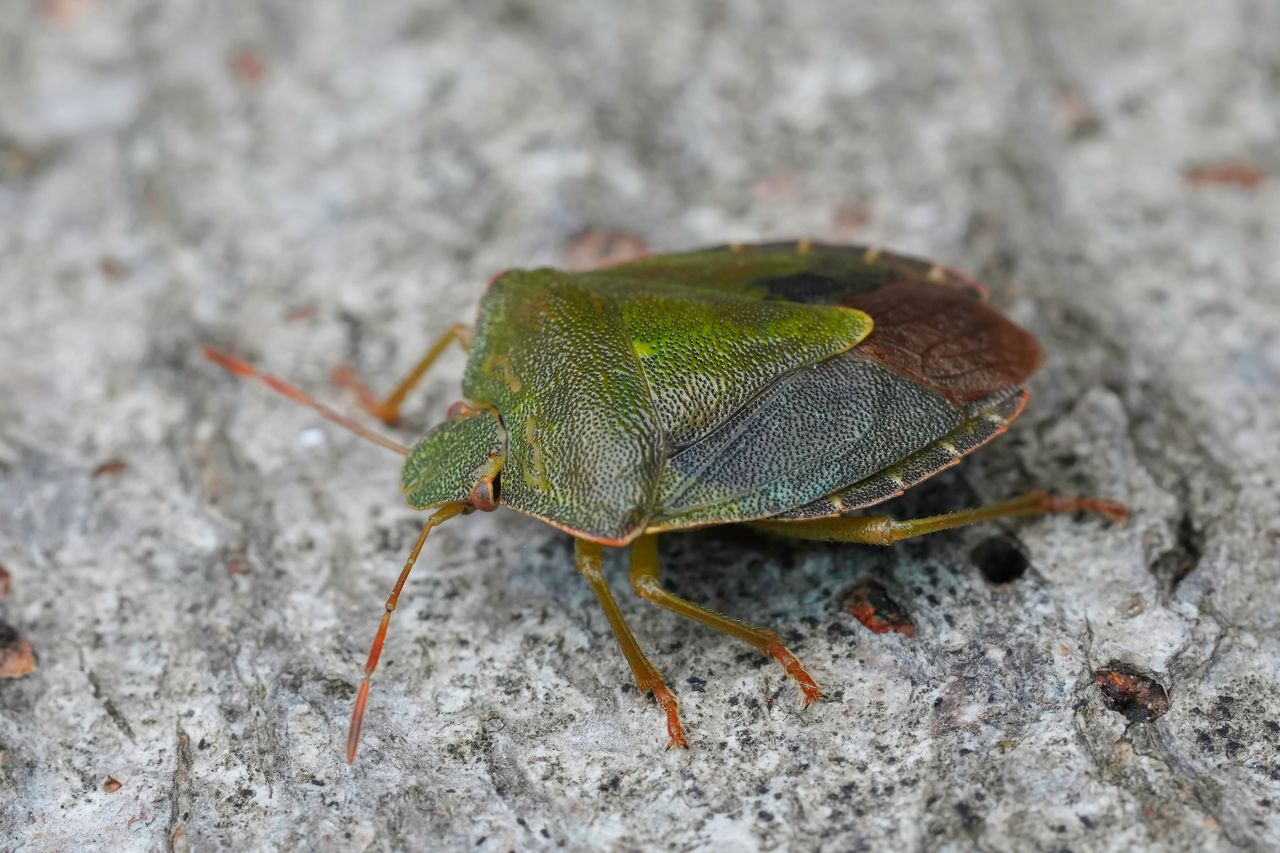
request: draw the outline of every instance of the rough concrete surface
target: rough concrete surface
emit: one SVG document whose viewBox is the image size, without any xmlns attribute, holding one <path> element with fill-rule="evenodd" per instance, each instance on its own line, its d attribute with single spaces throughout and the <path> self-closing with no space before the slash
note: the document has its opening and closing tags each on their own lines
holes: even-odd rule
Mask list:
<svg viewBox="0 0 1280 853">
<path fill-rule="evenodd" d="M 0 849 L 389 849 L 1268 850 L 1280 843 L 1280 186 L 1280 7 L 1264 0 L 1201 2 L 596 2 L 345 3 L 43 0 L 0 4 L 0 558 L 11 579 L 0 620 L 35 650 L 36 672 L 0 682 Z M 794 544 L 729 528 L 667 538 L 665 575 L 683 595 L 779 629 L 830 694 L 806 712 L 770 662 L 740 644 L 633 599 L 620 557 L 608 567 L 628 617 L 682 700 L 693 748 L 666 752 L 660 712 L 637 692 L 563 534 L 505 511 L 450 522 L 432 538 L 393 625 L 358 765 L 340 758 L 351 700 L 382 602 L 423 518 L 401 504 L 396 458 L 201 360 L 199 343 L 224 345 L 351 409 L 327 373 L 345 361 L 386 388 L 449 323 L 470 317 L 487 277 L 504 267 L 585 262 L 643 242 L 656 249 L 789 236 L 887 245 L 973 271 L 1051 353 L 1028 412 L 1008 436 L 890 507 L 902 515 L 968 506 L 1041 486 L 1118 498 L 1134 508 L 1127 527 L 1067 516 L 970 528 L 889 549 Z M 915 635 L 872 634 L 849 614 L 850 588 L 873 578 L 915 620 Z M 398 438 L 409 442 L 455 399 L 463 358 L 454 352 L 414 399 Z"/>
</svg>

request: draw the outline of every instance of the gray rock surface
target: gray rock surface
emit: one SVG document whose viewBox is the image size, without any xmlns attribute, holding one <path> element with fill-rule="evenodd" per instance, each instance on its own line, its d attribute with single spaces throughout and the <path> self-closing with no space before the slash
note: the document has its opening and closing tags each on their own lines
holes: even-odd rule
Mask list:
<svg viewBox="0 0 1280 853">
<path fill-rule="evenodd" d="M 1280 187 L 1280 7 L 1270 2 L 709 2 L 237 3 L 47 0 L 0 5 L 0 558 L 12 579 L 0 616 L 36 649 L 38 671 L 0 684 L 0 849 L 704 849 L 1267 850 L 1280 845 Z M 780 629 L 831 696 L 805 713 L 772 665 L 744 646 L 632 599 L 618 558 L 609 567 L 632 624 L 682 699 L 693 749 L 665 752 L 661 714 L 636 692 L 563 534 L 505 511 L 446 524 L 431 541 L 393 626 L 358 765 L 340 759 L 351 699 L 381 604 L 422 519 L 400 503 L 397 459 L 200 360 L 197 345 L 217 342 L 350 406 L 326 381 L 330 366 L 348 361 L 386 388 L 449 323 L 469 318 L 488 275 L 504 267 L 589 261 L 613 233 L 662 249 L 785 236 L 884 244 L 974 271 L 1051 352 L 1028 412 L 1006 438 L 891 507 L 901 515 L 955 508 L 1041 486 L 1118 497 L 1135 510 L 1127 527 L 1065 516 L 958 531 L 887 550 L 794 544 L 728 528 L 668 538 L 663 551 L 670 584 L 688 597 Z M 873 577 L 914 617 L 915 636 L 869 633 L 848 613 L 848 589 Z M 436 421 L 455 396 L 463 358 L 455 352 L 412 401 L 402 441 Z M 1102 669 L 1153 679 L 1168 692 L 1125 704 Z"/>
</svg>

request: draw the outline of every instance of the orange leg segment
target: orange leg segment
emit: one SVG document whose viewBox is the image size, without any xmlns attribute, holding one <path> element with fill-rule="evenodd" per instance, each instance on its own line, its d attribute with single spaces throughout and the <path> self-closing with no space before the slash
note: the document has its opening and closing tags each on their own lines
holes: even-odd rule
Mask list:
<svg viewBox="0 0 1280 853">
<path fill-rule="evenodd" d="M 393 424 L 398 420 L 404 400 L 453 341 L 458 342 L 465 350 L 469 350 L 474 336 L 473 329 L 463 324 L 455 324 L 448 329 L 430 348 L 422 359 L 385 399 L 379 399 L 355 374 L 349 367 L 341 366 L 334 369 L 330 378 L 337 384 L 354 391 L 361 408 L 389 425 Z"/>
<path fill-rule="evenodd" d="M 1100 514 L 1117 523 L 1123 523 L 1127 518 L 1128 512 L 1125 506 L 1115 501 L 1101 498 L 1085 498 L 1057 495 L 1042 491 L 1034 491 L 1020 497 L 997 504 L 918 519 L 896 520 L 887 516 L 839 517 L 794 522 L 778 521 L 753 522 L 751 526 L 767 532 L 789 537 L 812 540 L 882 545 L 886 546 L 905 539 L 1001 518 L 1084 511 Z"/>
<path fill-rule="evenodd" d="M 366 662 L 364 676 L 360 684 L 349 729 L 346 747 L 346 759 L 348 763 L 354 763 L 358 747 L 364 715 L 371 687 L 371 678 L 377 667 L 391 618 L 398 604 L 398 598 L 411 572 L 432 529 L 441 523 L 461 513 L 467 506 L 462 503 L 444 504 L 428 518 L 387 601 Z"/>
<path fill-rule="evenodd" d="M 687 747 L 688 743 L 678 713 L 678 702 L 654 666 L 650 663 L 626 622 L 603 576 L 603 546 L 579 538 L 576 542 L 575 555 L 578 570 L 588 580 L 604 611 L 620 647 L 632 670 L 641 694 L 651 692 L 666 714 L 669 739 L 668 749 L 673 746 Z"/>
<path fill-rule="evenodd" d="M 778 635 L 772 631 L 751 625 L 688 601 L 661 587 L 656 534 L 637 538 L 631 545 L 631 581 L 634 592 L 647 601 L 740 639 L 774 658 L 801 689 L 806 707 L 823 697 L 820 688 L 797 658 L 787 649 Z"/>
<path fill-rule="evenodd" d="M 258 380 L 277 393 L 295 402 L 310 408 L 329 420 L 371 442 L 404 456 L 410 455 L 410 449 L 399 443 L 371 431 L 310 396 L 294 385 L 278 377 L 261 371 L 249 363 L 213 347 L 204 346 L 201 353 L 209 360 L 234 375 Z"/>
</svg>

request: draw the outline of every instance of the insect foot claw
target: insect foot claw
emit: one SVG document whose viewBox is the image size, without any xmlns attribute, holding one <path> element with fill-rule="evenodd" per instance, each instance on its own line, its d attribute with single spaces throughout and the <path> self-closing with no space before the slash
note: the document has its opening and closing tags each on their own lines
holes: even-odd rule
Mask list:
<svg viewBox="0 0 1280 853">
<path fill-rule="evenodd" d="M 1128 518 L 1128 510 L 1125 505 L 1113 500 L 1103 498 L 1087 499 L 1082 502 L 1085 509 L 1105 516 L 1114 523 L 1122 525 L 1126 523 Z"/>
<path fill-rule="evenodd" d="M 666 714 L 669 740 L 667 747 L 668 750 L 674 747 L 688 748 L 688 744 L 678 712 L 678 702 L 674 695 L 664 683 L 659 682 L 650 689 L 654 697 Z"/>
<path fill-rule="evenodd" d="M 795 681 L 803 693 L 803 707 L 807 707 L 823 698 L 823 694 L 819 686 L 802 664 L 782 643 L 780 639 L 775 637 L 766 650 L 771 655 L 777 660 L 789 677 Z"/>
<path fill-rule="evenodd" d="M 1105 498 L 1084 498 L 1050 494 L 1045 496 L 1047 507 L 1051 512 L 1090 512 L 1102 515 L 1114 523 L 1122 525 L 1126 523 L 1129 512 L 1125 505 L 1117 501 Z"/>
</svg>

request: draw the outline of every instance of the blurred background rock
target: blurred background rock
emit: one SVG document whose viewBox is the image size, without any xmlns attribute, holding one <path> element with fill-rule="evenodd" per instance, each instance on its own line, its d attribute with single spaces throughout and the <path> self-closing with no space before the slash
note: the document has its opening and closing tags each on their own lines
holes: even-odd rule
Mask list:
<svg viewBox="0 0 1280 853">
<path fill-rule="evenodd" d="M 1280 842 L 1280 622 L 1276 614 L 1280 456 L 1280 7 L 1268 2 L 719 2 L 223 3 L 42 0 L 0 6 L 0 558 L 10 578 L 0 617 L 13 649 L 34 648 L 36 672 L 0 681 L 0 847 L 23 849 L 590 849 L 1272 849 Z M 490 274 L 509 266 L 589 266 L 644 250 L 793 236 L 890 246 L 975 272 L 1051 352 L 1028 412 L 1007 438 L 893 507 L 898 512 L 949 509 L 1043 485 L 1122 498 L 1135 512 L 1125 529 L 1063 517 L 955 532 L 886 551 L 788 543 L 725 530 L 669 538 L 664 549 L 672 587 L 694 599 L 779 628 L 831 695 L 802 716 L 796 695 L 750 649 L 625 597 L 628 616 L 683 701 L 693 749 L 664 753 L 660 713 L 637 694 L 561 534 L 507 512 L 465 519 L 433 536 L 392 632 L 358 766 L 340 762 L 347 716 L 369 635 L 421 517 L 401 506 L 396 459 L 202 363 L 197 345 L 216 342 L 324 393 L 330 367 L 347 361 L 386 388 L 448 324 L 469 318 Z M 869 633 L 849 612 L 850 588 L 874 579 L 915 621 L 915 635 Z M 402 440 L 432 424 L 455 397 L 463 358 L 455 352 L 412 403 Z"/>
</svg>

